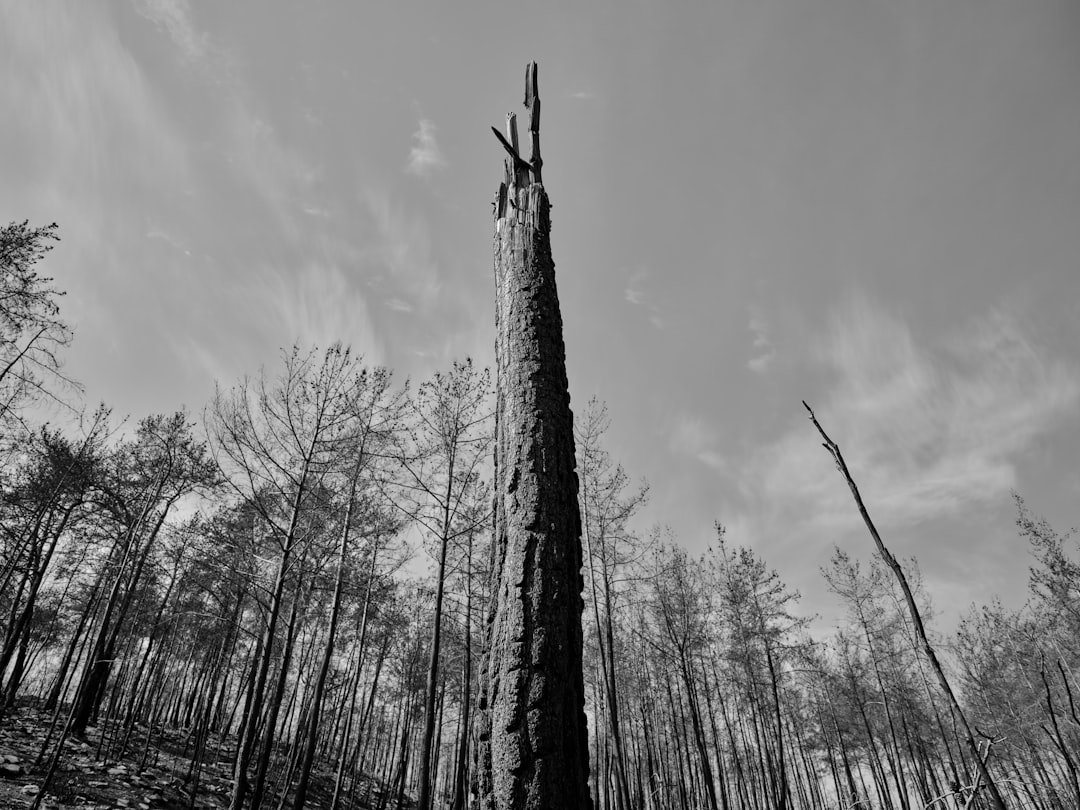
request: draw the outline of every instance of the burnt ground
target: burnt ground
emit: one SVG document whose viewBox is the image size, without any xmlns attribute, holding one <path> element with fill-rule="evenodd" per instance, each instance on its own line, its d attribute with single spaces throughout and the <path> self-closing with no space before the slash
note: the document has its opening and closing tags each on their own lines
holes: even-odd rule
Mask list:
<svg viewBox="0 0 1080 810">
<path fill-rule="evenodd" d="M 186 732 L 155 728 L 148 738 L 146 726 L 136 726 L 130 735 L 123 758 L 105 755 L 110 747 L 116 752 L 123 729 L 112 727 L 91 727 L 84 740 L 68 739 L 55 774 L 46 791 L 41 807 L 51 810 L 127 808 L 131 810 L 181 809 L 212 810 L 228 807 L 232 784 L 230 746 L 214 737 L 209 743 L 193 797 L 191 774 L 191 742 Z M 32 707 L 18 707 L 0 719 L 0 809 L 28 808 L 40 790 L 59 732 L 56 728 L 42 763 L 34 767 L 53 716 Z M 381 787 L 365 777 L 358 781 L 352 800 L 339 802 L 339 810 L 364 810 L 381 807 L 394 808 L 397 802 L 386 802 Z M 313 775 L 306 808 L 328 808 L 333 786 L 333 774 L 316 771 Z M 278 789 L 270 792 L 263 806 L 277 808 L 280 798 Z"/>
</svg>

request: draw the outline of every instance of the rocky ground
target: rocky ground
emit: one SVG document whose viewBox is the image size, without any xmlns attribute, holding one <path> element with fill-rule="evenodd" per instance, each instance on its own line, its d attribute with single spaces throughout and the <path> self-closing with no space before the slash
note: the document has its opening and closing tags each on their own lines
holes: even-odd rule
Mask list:
<svg viewBox="0 0 1080 810">
<path fill-rule="evenodd" d="M 118 759 L 105 756 L 99 729 L 91 728 L 85 740 L 67 739 L 58 768 L 47 789 L 40 807 L 49 810 L 126 808 L 132 810 L 180 809 L 207 810 L 227 807 L 231 789 L 231 770 L 225 749 L 221 753 L 221 759 L 206 763 L 202 769 L 194 803 L 187 780 L 191 763 L 185 752 L 185 738 L 179 733 L 158 731 L 147 741 L 145 728 L 135 728 L 125 757 Z M 0 719 L 0 810 L 28 808 L 39 791 L 55 745 L 56 733 L 41 766 L 34 767 L 51 721 L 50 715 L 32 708 L 20 708 Z M 315 774 L 309 807 L 318 808 L 328 804 L 330 785 L 328 776 Z M 362 797 L 352 807 L 358 810 L 377 798 L 378 791 L 368 782 L 361 787 Z M 269 805 L 277 806 L 277 796 Z M 209 746 L 212 755 L 217 748 Z"/>
<path fill-rule="evenodd" d="M 138 735 L 124 759 L 108 759 L 100 749 L 100 729 L 91 729 L 84 741 L 68 739 L 56 771 L 40 806 L 54 810 L 70 808 L 137 808 L 144 810 L 155 808 L 217 808 L 226 806 L 229 786 L 227 768 L 217 764 L 204 769 L 194 806 L 183 782 L 191 762 L 172 753 L 178 740 L 167 734 L 145 747 L 145 729 L 137 729 Z M 34 709 L 18 709 L 0 721 L 0 808 L 29 807 L 38 792 L 55 745 L 56 734 L 41 765 L 34 767 L 51 720 L 50 716 Z"/>
</svg>

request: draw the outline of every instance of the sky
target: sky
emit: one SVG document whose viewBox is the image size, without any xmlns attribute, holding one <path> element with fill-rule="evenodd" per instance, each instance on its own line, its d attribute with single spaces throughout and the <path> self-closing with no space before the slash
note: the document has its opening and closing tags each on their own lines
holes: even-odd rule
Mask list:
<svg viewBox="0 0 1080 810">
<path fill-rule="evenodd" d="M 573 407 L 579 414 L 593 395 L 609 404 L 609 449 L 634 478 L 648 478 L 652 497 L 638 528 L 662 523 L 694 554 L 706 549 L 720 520 L 732 545 L 751 545 L 828 624 L 839 614 L 818 573 L 835 544 L 862 557 L 872 550 L 849 493 L 801 408 L 805 398 L 843 451 L 887 543 L 899 557 L 917 557 L 944 630 L 973 602 L 1023 603 L 1030 557 L 1014 526 L 1013 490 L 1060 529 L 1080 520 L 1080 5 L 1068 0 L 856 0 L 516 3 L 65 2 L 0 0 L 0 221 L 59 222 L 63 240 L 43 267 L 68 294 L 61 310 L 76 331 L 66 370 L 85 385 L 85 398 L 136 418 L 185 406 L 198 417 L 214 389 L 277 362 L 282 347 L 342 341 L 400 378 L 420 379 L 464 356 L 490 366 L 494 352 L 491 200 L 502 175 L 502 151 L 488 129 L 522 106 L 525 62 L 538 61 L 543 151 Z"/>
</svg>

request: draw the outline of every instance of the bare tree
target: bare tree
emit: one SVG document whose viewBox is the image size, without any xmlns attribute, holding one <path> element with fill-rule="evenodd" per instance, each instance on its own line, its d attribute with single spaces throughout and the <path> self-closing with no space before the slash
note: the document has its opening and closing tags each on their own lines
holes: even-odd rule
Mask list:
<svg viewBox="0 0 1080 810">
<path fill-rule="evenodd" d="M 310 715 L 299 778 L 293 805 L 294 810 L 302 810 L 306 799 L 319 736 L 320 719 L 327 676 L 333 654 L 342 604 L 350 542 L 353 533 L 364 534 L 363 528 L 366 522 L 373 542 L 372 559 L 374 563 L 377 547 L 378 537 L 387 531 L 386 520 L 369 501 L 376 495 L 374 483 L 379 461 L 387 456 L 389 448 L 396 438 L 400 400 L 390 392 L 390 375 L 384 368 L 372 370 L 362 369 L 354 378 L 355 389 L 351 396 L 355 417 L 343 437 L 342 462 L 338 473 L 344 506 L 341 514 L 333 596 L 323 655 L 315 682 L 309 711 Z"/>
<path fill-rule="evenodd" d="M 37 265 L 59 240 L 57 223 L 39 227 L 30 227 L 27 220 L 0 228 L 0 425 L 27 427 L 19 414 L 23 405 L 42 398 L 60 403 L 59 391 L 74 385 L 63 373 L 59 352 L 71 342 L 72 330 L 60 319 L 58 299 L 64 294 L 53 286 L 53 279 L 38 274 Z"/>
<path fill-rule="evenodd" d="M 490 523 L 489 509 L 478 508 L 477 496 L 485 491 L 480 486 L 479 471 L 490 450 L 490 376 L 487 371 L 478 371 L 468 359 L 461 363 L 455 362 L 450 372 L 439 372 L 420 386 L 408 405 L 409 423 L 395 456 L 400 472 L 399 479 L 393 487 L 401 494 L 397 502 L 434 542 L 436 561 L 435 597 L 430 638 L 424 705 L 424 725 L 419 756 L 419 809 L 429 810 L 433 801 L 432 750 L 435 731 L 444 594 L 448 551 L 457 538 L 470 537 L 480 525 Z"/>
<path fill-rule="evenodd" d="M 576 449 L 579 460 L 580 504 L 591 603 L 603 682 L 604 705 L 614 748 L 617 805 L 620 810 L 631 807 L 627 757 L 621 726 L 616 669 L 622 655 L 616 641 L 615 605 L 617 581 L 626 576 L 626 569 L 641 557 L 643 551 L 629 527 L 630 521 L 646 502 L 648 494 L 647 483 L 631 489 L 629 479 L 622 466 L 613 462 L 603 444 L 610 422 L 605 404 L 594 398 L 589 401 L 584 415 L 575 430 Z"/>
<path fill-rule="evenodd" d="M 264 371 L 256 382 L 245 379 L 228 393 L 218 390 L 207 416 L 208 428 L 219 464 L 236 493 L 253 507 L 261 519 L 261 527 L 277 552 L 269 593 L 269 604 L 256 664 L 250 673 L 249 696 L 234 773 L 231 810 L 241 810 L 249 789 L 248 770 L 252 760 L 287 582 L 305 540 L 305 515 L 325 505 L 320 499 L 325 478 L 340 468 L 345 439 L 350 438 L 357 411 L 355 404 L 360 360 L 336 343 L 323 353 L 295 348 L 285 355 L 281 375 L 271 379 Z M 272 749 L 281 690 L 276 689 L 270 705 L 251 803 L 256 810 L 262 799 L 266 771 Z M 292 633 L 288 634 L 284 648 L 282 679 L 288 662 Z"/>
<path fill-rule="evenodd" d="M 887 548 L 870 516 L 838 445 L 825 433 L 809 405 L 803 402 L 811 420 L 823 440 L 823 445 L 833 458 L 839 471 L 847 483 L 860 513 L 882 559 L 894 575 L 902 591 L 914 631 L 953 712 L 960 722 L 966 743 L 975 762 L 979 775 L 988 789 L 992 806 L 997 810 L 1005 810 L 1005 802 L 986 765 L 989 754 L 989 745 L 985 753 L 980 750 L 966 716 L 952 688 L 926 632 L 922 616 L 901 565 Z"/>
</svg>

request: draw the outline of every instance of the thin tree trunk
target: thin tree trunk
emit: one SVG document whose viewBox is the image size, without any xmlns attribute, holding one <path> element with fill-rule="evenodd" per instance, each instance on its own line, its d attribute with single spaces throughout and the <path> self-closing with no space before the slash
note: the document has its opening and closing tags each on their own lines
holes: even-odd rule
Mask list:
<svg viewBox="0 0 1080 810">
<path fill-rule="evenodd" d="M 789 799 L 789 791 L 787 771 L 784 749 L 784 740 L 779 691 L 779 681 L 773 658 L 771 646 L 766 635 L 764 643 L 773 699 L 777 754 L 777 768 L 779 775 L 780 783 L 778 787 L 778 810 L 787 810 Z"/>
<path fill-rule="evenodd" d="M 884 544 L 864 504 L 856 484 L 845 462 L 838 445 L 826 434 L 809 406 L 803 402 L 813 423 L 849 486 L 856 504 L 880 555 L 895 576 L 902 590 L 916 634 L 945 694 L 964 731 L 965 739 L 974 758 L 979 775 L 989 790 L 991 804 L 994 810 L 1006 810 L 1006 804 L 991 775 L 983 758 L 980 754 L 969 724 L 945 674 L 944 670 L 928 638 L 921 615 L 906 577 L 900 564 Z"/>
<path fill-rule="evenodd" d="M 277 682 L 268 707 L 260 755 L 256 764 L 256 776 L 252 791 L 250 810 L 259 810 L 263 798 L 270 761 L 273 755 L 278 717 L 288 679 L 288 675 L 291 664 L 298 607 L 302 594 L 302 586 L 298 583 L 292 601 Z"/>
<path fill-rule="evenodd" d="M 606 564 L 603 577 L 605 591 L 606 623 L 601 623 L 594 569 L 589 507 L 588 476 L 581 475 L 582 501 L 586 506 L 582 514 L 582 533 L 589 562 L 585 566 L 589 575 L 589 586 L 601 666 L 610 730 L 613 740 L 615 751 L 617 782 L 617 797 L 619 810 L 629 810 L 629 788 L 625 773 L 625 760 L 618 718 L 618 710 L 615 692 L 613 632 L 612 628 L 610 591 L 607 580 Z M 599 541 L 602 546 L 603 542 L 602 536 Z"/>
<path fill-rule="evenodd" d="M 361 448 L 361 460 L 357 461 L 356 468 L 351 480 L 348 502 L 345 512 L 338 552 L 338 562 L 330 621 L 324 652 L 314 689 L 308 735 L 293 806 L 295 810 L 302 810 L 306 797 L 318 739 L 319 719 L 326 679 L 333 653 L 336 632 L 341 604 L 350 528 L 355 502 L 357 483 L 360 472 L 363 451 Z"/>
<path fill-rule="evenodd" d="M 451 506 L 452 502 L 456 443 L 449 454 L 446 489 L 444 496 L 439 557 L 436 578 L 436 587 L 432 633 L 426 683 L 424 725 L 420 756 L 420 777 L 418 810 L 430 810 L 432 799 L 431 756 L 433 738 L 435 727 L 435 707 L 441 639 L 441 622 L 447 552 L 451 528 Z"/>
<path fill-rule="evenodd" d="M 9 640 L 0 653 L 0 677 L 1 679 L 14 653 L 18 651 L 18 660 L 5 688 L 8 695 L 6 705 L 13 705 L 20 683 L 26 656 L 26 649 L 30 635 L 30 627 L 36 606 L 37 596 L 59 541 L 75 508 L 81 504 L 77 502 L 67 507 L 64 511 L 57 526 L 49 526 L 47 535 L 51 540 L 45 554 L 41 558 L 40 551 L 35 545 L 34 561 L 30 567 L 30 586 L 23 609 L 9 630 Z M 0 718 L 3 718 L 4 706 L 0 706 Z M 18 604 L 17 598 L 13 603 L 13 607 Z"/>
<path fill-rule="evenodd" d="M 1045 688 L 1046 704 L 1051 723 L 1051 729 L 1044 729 L 1058 750 L 1065 764 L 1068 783 L 1072 791 L 1076 807 L 1080 808 L 1080 779 L 1075 761 L 1070 753 L 1070 747 L 1063 734 L 1057 719 L 1057 712 L 1054 706 L 1049 682 L 1045 670 L 1045 661 L 1040 665 L 1040 674 Z"/>
<path fill-rule="evenodd" d="M 270 612 L 261 645 L 261 656 L 257 656 L 254 672 L 255 678 L 249 690 L 250 697 L 248 714 L 238 745 L 234 774 L 234 783 L 229 810 L 242 810 L 249 787 L 247 772 L 254 750 L 258 724 L 273 648 L 273 644 L 283 596 L 288 566 L 296 534 L 314 443 L 308 449 L 298 487 L 292 503 L 289 526 L 286 532 L 276 574 L 276 579 L 270 606 Z"/>
<path fill-rule="evenodd" d="M 358 637 L 354 654 L 355 659 L 355 671 L 351 688 L 347 714 L 338 761 L 333 793 L 329 810 L 336 810 L 340 800 L 345 766 L 356 706 L 356 696 L 361 674 L 366 638 L 368 614 L 378 551 L 379 538 L 377 534 L 373 539 L 371 558 L 365 590 Z"/>
<path fill-rule="evenodd" d="M 455 771 L 453 779 L 453 793 L 450 805 L 451 810 L 465 810 L 468 790 L 467 775 L 468 747 L 469 734 L 471 726 L 471 703 L 472 681 L 471 677 L 472 661 L 472 533 L 468 538 L 465 578 L 466 595 L 464 642 L 464 651 L 462 669 L 461 711 L 459 739 Z"/>
</svg>

